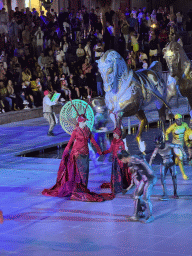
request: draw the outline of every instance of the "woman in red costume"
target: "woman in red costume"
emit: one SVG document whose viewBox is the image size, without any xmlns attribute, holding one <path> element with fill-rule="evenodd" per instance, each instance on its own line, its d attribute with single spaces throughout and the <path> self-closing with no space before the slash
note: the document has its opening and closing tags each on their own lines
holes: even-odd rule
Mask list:
<svg viewBox="0 0 192 256">
<path fill-rule="evenodd" d="M 123 164 L 118 158 L 117 155 L 121 150 L 125 150 L 124 141 L 123 143 L 121 129 L 119 128 L 115 128 L 113 132 L 113 139 L 110 148 L 102 153 L 103 154 L 107 154 L 112 152 L 113 161 L 112 165 L 111 178 L 111 182 L 109 183 L 103 183 L 101 186 L 101 188 L 105 188 L 110 187 L 112 192 L 112 193 L 116 194 L 122 192 L 123 189 L 128 187 L 129 186 L 131 182 L 131 178 L 129 173 L 128 170 L 128 166 Z"/>
<path fill-rule="evenodd" d="M 57 176 L 56 184 L 52 188 L 43 190 L 42 194 L 48 196 L 63 197 L 67 196 L 74 200 L 100 202 L 106 199 L 112 199 L 112 197 L 104 198 L 104 194 L 101 195 L 91 192 L 87 189 L 89 172 L 89 154 L 88 143 L 89 139 L 95 147 L 97 151 L 100 155 L 102 154 L 101 150 L 95 141 L 93 137 L 89 128 L 87 127 L 86 122 L 87 119 L 84 114 L 83 114 L 78 117 L 78 125 L 74 130 L 68 143 L 63 153 Z M 72 145 L 72 151 L 69 150 Z"/>
</svg>

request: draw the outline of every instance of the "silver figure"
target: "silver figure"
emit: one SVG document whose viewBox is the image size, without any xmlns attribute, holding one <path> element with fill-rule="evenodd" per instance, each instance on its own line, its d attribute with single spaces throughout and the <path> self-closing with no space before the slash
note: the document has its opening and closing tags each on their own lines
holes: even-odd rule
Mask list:
<svg viewBox="0 0 192 256">
<path fill-rule="evenodd" d="M 144 213 L 146 209 L 147 210 L 147 214 L 146 218 L 144 222 L 146 223 L 151 222 L 155 219 L 152 215 L 152 204 L 150 199 L 152 192 L 154 186 L 157 180 L 157 179 L 152 168 L 147 162 L 144 158 L 137 156 L 130 156 L 128 152 L 124 150 L 118 155 L 118 158 L 124 163 L 128 163 L 130 169 L 129 169 L 132 174 L 132 180 L 131 184 L 127 190 L 130 189 L 135 183 L 134 197 L 133 195 L 134 201 L 134 214 L 129 219 L 132 221 L 139 221 L 140 217 L 144 217 Z"/>
<path fill-rule="evenodd" d="M 174 150 L 178 149 L 182 151 L 184 154 L 183 150 L 184 151 L 182 147 L 179 145 L 174 144 L 170 143 L 164 142 L 163 136 L 159 136 L 155 138 L 155 141 L 156 147 L 154 150 L 151 156 L 149 163 L 150 166 L 158 153 L 162 158 L 162 163 L 160 167 L 161 182 L 163 189 L 163 194 L 160 200 L 168 200 L 168 197 L 166 183 L 166 175 L 169 170 L 172 177 L 174 194 L 174 198 L 176 199 L 180 198 L 179 197 L 177 193 L 177 175 L 175 163 L 174 154 Z"/>
</svg>

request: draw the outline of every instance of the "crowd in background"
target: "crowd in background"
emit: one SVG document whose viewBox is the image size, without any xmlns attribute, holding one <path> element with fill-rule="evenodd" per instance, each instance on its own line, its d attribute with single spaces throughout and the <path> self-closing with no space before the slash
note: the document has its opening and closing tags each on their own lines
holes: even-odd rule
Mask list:
<svg viewBox="0 0 192 256">
<path fill-rule="evenodd" d="M 192 36 L 192 11 L 188 13 L 185 20 L 181 12 L 174 14 L 167 8 L 160 8 L 149 13 L 146 8 L 129 10 L 128 7 L 124 14 L 119 9 L 116 13 L 113 10 L 106 12 L 104 17 L 99 8 L 91 9 L 89 14 L 87 10 L 84 6 L 76 12 L 73 10 L 63 10 L 58 14 L 52 9 L 48 10 L 45 15 L 44 10 L 39 13 L 33 8 L 30 12 L 29 8 L 21 10 L 17 7 L 8 14 L 3 7 L 0 13 L 0 113 L 4 112 L 26 108 L 35 108 L 41 106 L 45 90 L 61 93 L 60 101 L 63 102 L 67 100 L 79 98 L 84 99 L 89 95 L 96 96 L 104 96 L 102 80 L 95 61 L 99 59 L 108 49 L 116 49 L 124 58 L 127 63 L 128 67 L 135 70 L 141 68 L 147 68 L 153 60 L 162 60 L 162 50 L 172 36 L 183 31 L 188 31 L 189 36 Z"/>
</svg>

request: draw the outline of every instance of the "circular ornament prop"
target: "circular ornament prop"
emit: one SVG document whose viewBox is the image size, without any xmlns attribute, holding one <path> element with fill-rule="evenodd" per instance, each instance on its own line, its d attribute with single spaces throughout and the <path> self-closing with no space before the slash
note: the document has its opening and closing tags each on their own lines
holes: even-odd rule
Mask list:
<svg viewBox="0 0 192 256">
<path fill-rule="evenodd" d="M 65 132 L 66 132 L 71 135 L 74 129 L 76 128 L 78 115 L 74 107 L 75 106 L 79 114 L 79 115 L 84 114 L 88 120 L 86 122 L 90 130 L 92 130 L 94 123 L 94 114 L 93 110 L 89 104 L 82 100 L 77 99 L 70 101 L 65 104 L 62 108 L 60 112 L 60 123 Z M 86 113 L 85 111 L 86 108 Z M 72 104 L 73 102 L 73 106 Z"/>
</svg>

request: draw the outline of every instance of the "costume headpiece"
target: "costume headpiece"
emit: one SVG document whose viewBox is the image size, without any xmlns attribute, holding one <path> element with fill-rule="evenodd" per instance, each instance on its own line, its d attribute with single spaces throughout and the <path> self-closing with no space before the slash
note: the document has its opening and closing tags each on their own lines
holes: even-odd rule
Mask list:
<svg viewBox="0 0 192 256">
<path fill-rule="evenodd" d="M 176 120 L 182 118 L 182 115 L 177 113 L 174 117 L 175 119 Z"/>
<path fill-rule="evenodd" d="M 81 122 L 86 122 L 84 121 L 88 120 L 85 115 L 86 114 L 82 114 L 78 116 L 80 117 L 77 118 L 78 123 Z"/>
<path fill-rule="evenodd" d="M 116 133 L 120 138 L 122 134 L 122 133 L 120 128 L 116 127 L 113 131 L 113 133 Z"/>
<path fill-rule="evenodd" d="M 73 103 L 71 97 L 71 95 L 69 95 L 71 103 L 75 110 L 78 116 L 77 120 L 78 124 L 80 122 L 86 122 L 84 121 L 88 120 L 85 115 L 87 108 L 90 103 L 91 96 L 89 95 L 88 94 L 89 101 L 86 107 L 85 108 L 84 113 L 83 114 L 79 114 L 79 113 L 76 107 Z"/>
<path fill-rule="evenodd" d="M 49 93 L 49 91 L 47 90 L 44 91 L 44 96 L 48 95 Z"/>
<path fill-rule="evenodd" d="M 160 135 L 154 138 L 156 139 L 154 140 L 155 144 L 160 144 L 164 142 L 164 139 L 162 135 Z"/>
</svg>

